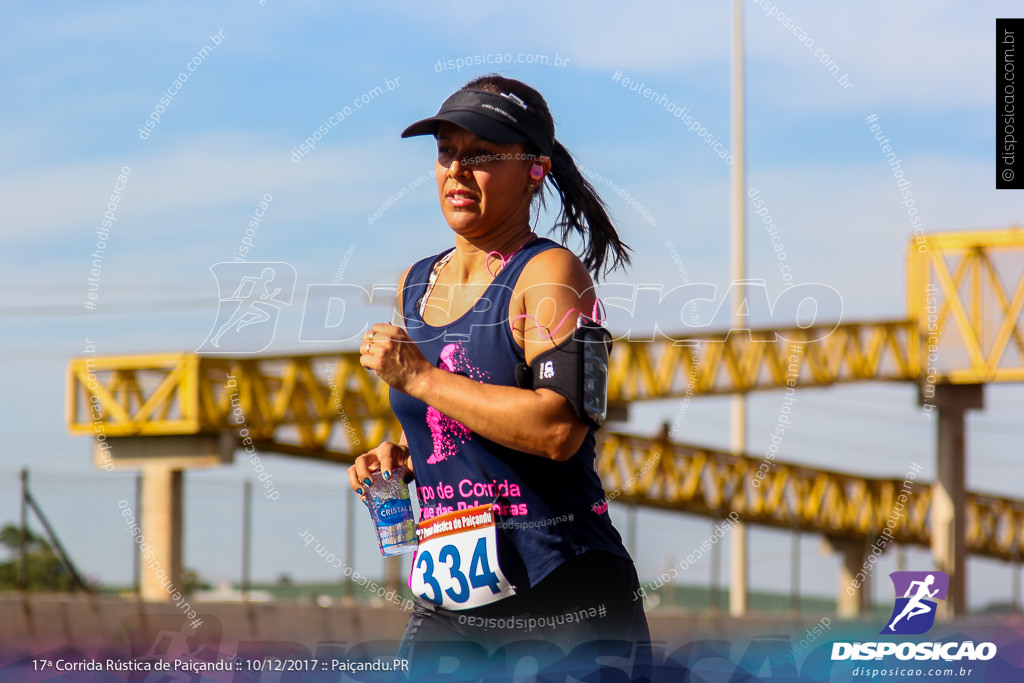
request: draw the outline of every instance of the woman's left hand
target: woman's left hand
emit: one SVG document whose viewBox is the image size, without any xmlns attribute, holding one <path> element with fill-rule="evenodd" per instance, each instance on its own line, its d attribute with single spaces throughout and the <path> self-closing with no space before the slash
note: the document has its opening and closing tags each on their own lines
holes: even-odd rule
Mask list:
<svg viewBox="0 0 1024 683">
<path fill-rule="evenodd" d="M 411 393 L 409 389 L 410 385 L 435 367 L 425 357 L 404 329 L 388 323 L 376 323 L 362 338 L 360 362 L 363 367 L 374 372 L 378 377 L 392 387 L 404 393 Z"/>
</svg>

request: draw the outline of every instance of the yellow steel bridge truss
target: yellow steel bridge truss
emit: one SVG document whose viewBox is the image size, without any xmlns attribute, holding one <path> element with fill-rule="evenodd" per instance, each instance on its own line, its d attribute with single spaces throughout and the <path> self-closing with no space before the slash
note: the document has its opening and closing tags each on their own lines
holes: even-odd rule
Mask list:
<svg viewBox="0 0 1024 683">
<path fill-rule="evenodd" d="M 933 234 L 911 240 L 908 251 L 907 319 L 684 336 L 647 342 L 616 341 L 609 372 L 609 398 L 612 403 L 882 380 L 913 382 L 922 385 L 1024 381 L 1024 257 L 1024 229 Z M 343 462 L 382 440 L 399 438 L 400 428 L 390 412 L 386 386 L 359 365 L 357 351 L 325 354 L 228 358 L 185 353 L 71 359 L 68 371 L 67 420 L 73 434 L 95 435 L 100 428 L 109 437 L 238 433 L 238 409 L 255 444 L 262 450 Z M 607 489 L 639 504 L 715 517 L 736 511 L 744 520 L 772 526 L 869 540 L 882 532 L 903 481 L 873 479 L 775 461 L 759 487 L 752 484 L 760 459 L 620 434 L 604 434 L 597 466 Z M 1010 559 L 1024 546 L 1024 502 L 970 493 L 968 503 L 967 549 L 975 554 Z M 907 513 L 893 532 L 897 541 L 928 545 L 931 488 L 918 485 L 907 503 Z"/>
</svg>

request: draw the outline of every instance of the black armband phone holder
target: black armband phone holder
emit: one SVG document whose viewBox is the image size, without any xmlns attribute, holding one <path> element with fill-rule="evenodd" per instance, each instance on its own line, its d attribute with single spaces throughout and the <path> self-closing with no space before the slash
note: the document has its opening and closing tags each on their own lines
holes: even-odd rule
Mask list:
<svg viewBox="0 0 1024 683">
<path fill-rule="evenodd" d="M 535 357 L 531 366 L 521 362 L 516 369 L 516 380 L 519 387 L 532 389 L 545 388 L 555 391 L 568 400 L 578 416 L 592 428 L 599 429 L 607 418 L 607 387 L 609 355 L 612 345 L 611 335 L 605 328 L 594 322 L 582 322 L 582 317 L 572 335 L 561 343 Z"/>
</svg>

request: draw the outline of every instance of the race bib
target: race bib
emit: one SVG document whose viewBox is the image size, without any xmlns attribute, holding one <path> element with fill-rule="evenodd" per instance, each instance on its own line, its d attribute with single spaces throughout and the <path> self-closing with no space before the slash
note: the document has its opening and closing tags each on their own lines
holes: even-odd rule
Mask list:
<svg viewBox="0 0 1024 683">
<path fill-rule="evenodd" d="M 503 573 L 498 563 L 495 521 L 493 507 L 489 504 L 459 511 L 451 512 L 422 521 L 418 526 L 419 546 L 413 559 L 409 582 L 412 592 L 422 598 L 451 610 L 464 610 L 492 603 L 515 594 L 515 590 Z"/>
</svg>

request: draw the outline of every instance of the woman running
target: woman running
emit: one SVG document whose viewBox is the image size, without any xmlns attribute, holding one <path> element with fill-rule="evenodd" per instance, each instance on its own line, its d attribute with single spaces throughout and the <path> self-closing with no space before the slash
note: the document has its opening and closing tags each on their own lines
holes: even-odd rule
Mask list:
<svg viewBox="0 0 1024 683">
<path fill-rule="evenodd" d="M 455 653 L 460 667 L 453 678 L 477 678 L 512 670 L 519 656 L 537 657 L 547 665 L 597 668 L 598 657 L 621 657 L 631 681 L 647 677 L 649 635 L 635 567 L 608 515 L 606 497 L 595 469 L 595 430 L 604 421 L 609 335 L 601 326 L 591 277 L 629 263 L 628 247 L 620 240 L 595 189 L 584 179 L 568 151 L 555 139 L 553 118 L 541 94 L 519 81 L 491 74 L 474 80 L 449 97 L 436 115 L 409 126 L 401 136 L 433 135 L 437 141 L 436 176 L 441 211 L 454 236 L 454 248 L 415 263 L 401 277 L 398 303 L 405 327 L 375 323 L 363 338 L 361 363 L 391 386 L 391 405 L 404 430 L 399 443 L 386 442 L 358 457 L 348 472 L 352 489 L 364 497 L 377 470 L 387 479 L 398 466 L 413 471 L 421 512 L 419 547 L 409 582 L 417 598 L 398 654 L 427 676 L 443 655 Z M 530 220 L 549 187 L 562 208 L 556 226 L 563 244 L 573 235 L 582 245 L 582 260 L 558 243 L 533 233 Z"/>
</svg>

